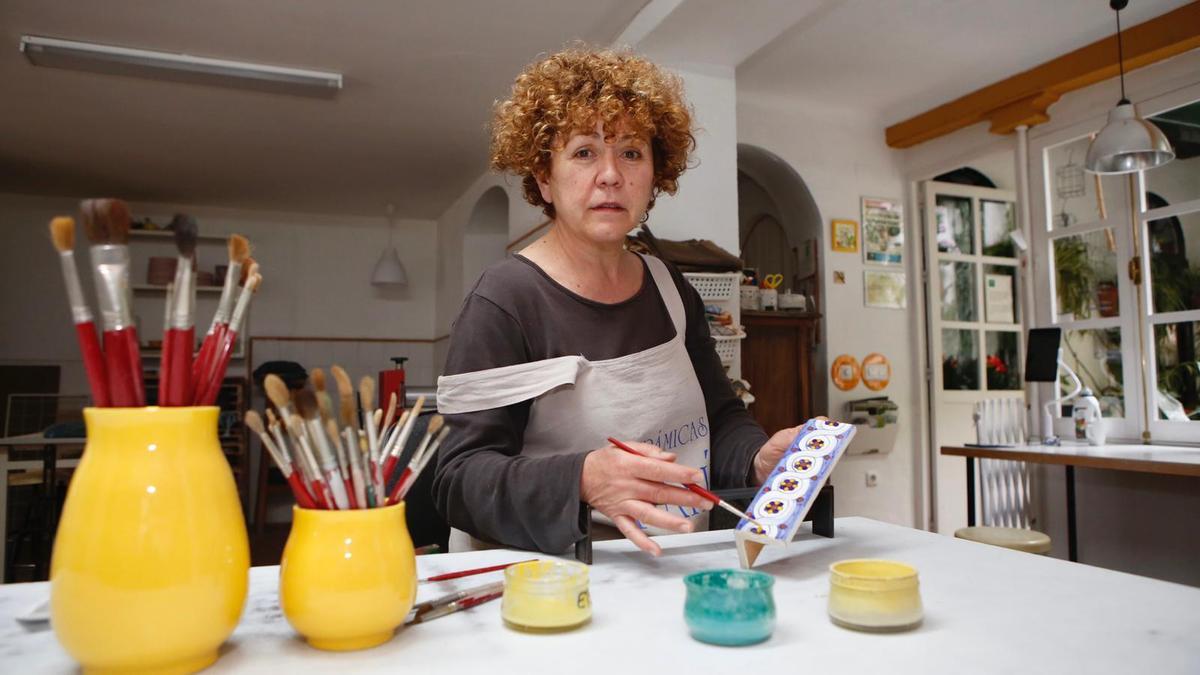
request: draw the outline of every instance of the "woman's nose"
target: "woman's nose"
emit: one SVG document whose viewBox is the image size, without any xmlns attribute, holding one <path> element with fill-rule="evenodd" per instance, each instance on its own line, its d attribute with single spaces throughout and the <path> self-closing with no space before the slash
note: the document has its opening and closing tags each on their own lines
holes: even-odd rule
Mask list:
<svg viewBox="0 0 1200 675">
<path fill-rule="evenodd" d="M 622 183 L 623 179 L 618 162 L 617 152 L 612 152 L 606 152 L 601 155 L 598 169 L 597 182 L 599 185 L 612 187 L 618 186 Z"/>
</svg>

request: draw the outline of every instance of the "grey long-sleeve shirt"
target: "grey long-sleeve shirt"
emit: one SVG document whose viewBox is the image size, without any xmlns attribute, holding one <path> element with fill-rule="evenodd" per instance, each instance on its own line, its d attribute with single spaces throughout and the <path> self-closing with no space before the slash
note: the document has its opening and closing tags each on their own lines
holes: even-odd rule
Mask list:
<svg viewBox="0 0 1200 675">
<path fill-rule="evenodd" d="M 642 287 L 632 298 L 617 304 L 596 303 L 569 291 L 527 258 L 512 256 L 487 268 L 467 298 L 451 333 L 445 373 L 451 375 L 570 355 L 581 355 L 590 360 L 612 359 L 642 351 L 672 339 L 676 333 L 667 309 L 648 268 L 644 270 Z M 448 524 L 484 540 L 507 546 L 558 553 L 584 536 L 581 525 L 580 480 L 586 453 L 531 458 L 522 454 L 523 437 L 533 402 L 526 401 L 501 408 L 444 416 L 451 431 L 438 454 L 433 486 L 434 502 Z M 686 315 L 686 347 L 702 390 L 711 429 L 710 475 L 713 489 L 745 487 L 751 482 L 753 456 L 768 438 L 733 392 L 714 349 L 700 296 L 676 268 L 667 264 L 682 298 Z"/>
</svg>

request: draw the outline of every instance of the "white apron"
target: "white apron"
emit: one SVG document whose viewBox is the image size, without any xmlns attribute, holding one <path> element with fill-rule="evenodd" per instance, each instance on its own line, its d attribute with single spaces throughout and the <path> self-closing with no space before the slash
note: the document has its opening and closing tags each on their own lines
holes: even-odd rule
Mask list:
<svg viewBox="0 0 1200 675">
<path fill-rule="evenodd" d="M 530 416 L 524 435 L 523 455 L 533 457 L 586 452 L 607 445 L 607 437 L 651 443 L 677 455 L 677 463 L 702 469 L 707 488 L 711 432 L 701 389 L 685 345 L 686 321 L 682 299 L 666 265 L 657 258 L 642 256 L 672 320 L 676 335 L 666 342 L 640 352 L 612 359 L 591 361 L 579 356 L 567 356 L 438 378 L 438 412 L 452 414 L 498 408 L 533 399 Z M 449 540 L 450 552 L 486 548 L 490 545 L 453 528 Z M 685 507 L 658 506 L 691 521 L 696 531 L 707 529 L 708 512 Z M 643 525 L 649 534 L 663 534 L 667 531 Z M 608 518 L 595 512 L 596 520 L 612 525 Z"/>
</svg>

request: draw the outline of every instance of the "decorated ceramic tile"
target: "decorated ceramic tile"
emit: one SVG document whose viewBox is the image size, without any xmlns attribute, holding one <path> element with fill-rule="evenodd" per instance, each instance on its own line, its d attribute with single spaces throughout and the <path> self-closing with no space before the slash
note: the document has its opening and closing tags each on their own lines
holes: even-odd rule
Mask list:
<svg viewBox="0 0 1200 675">
<path fill-rule="evenodd" d="M 791 541 L 816 497 L 853 438 L 856 430 L 854 425 L 831 420 L 809 420 L 803 427 L 788 450 L 780 460 L 751 503 L 748 512 L 762 527 L 743 519 L 737 526 L 737 541 L 743 567 L 751 566 L 763 544 L 786 544 Z"/>
</svg>

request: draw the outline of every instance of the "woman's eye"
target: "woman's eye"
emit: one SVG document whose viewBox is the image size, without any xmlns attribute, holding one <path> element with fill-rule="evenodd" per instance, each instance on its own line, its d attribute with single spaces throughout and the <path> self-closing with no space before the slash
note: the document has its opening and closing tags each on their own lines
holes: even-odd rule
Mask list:
<svg viewBox="0 0 1200 675">
<path fill-rule="evenodd" d="M 642 158 L 642 151 L 634 149 L 630 149 L 623 152 L 625 158 L 631 160 L 636 160 Z"/>
<path fill-rule="evenodd" d="M 575 152 L 573 156 L 580 158 L 587 158 L 592 156 L 592 152 L 590 148 L 581 148 Z"/>
</svg>

